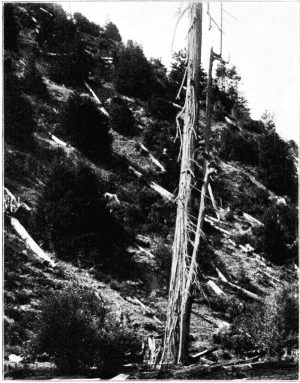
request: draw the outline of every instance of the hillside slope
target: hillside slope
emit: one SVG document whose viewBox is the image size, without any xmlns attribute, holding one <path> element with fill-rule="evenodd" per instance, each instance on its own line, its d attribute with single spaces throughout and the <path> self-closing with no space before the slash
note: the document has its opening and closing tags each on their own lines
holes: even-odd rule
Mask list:
<svg viewBox="0 0 300 383">
<path fill-rule="evenodd" d="M 20 355 L 24 363 L 35 360 L 36 356 L 31 347 L 37 334 L 38 323 L 43 305 L 54 291 L 65 291 L 71 286 L 78 286 L 95 293 L 114 316 L 117 322 L 132 329 L 144 340 L 151 336 L 160 339 L 163 334 L 167 307 L 169 279 L 176 208 L 176 184 L 178 176 L 178 141 L 174 144 L 175 123 L 168 123 L 151 113 L 150 101 L 123 95 L 117 91 L 108 73 L 95 70 L 85 78 L 95 93 L 92 97 L 82 79 L 71 82 L 56 79 L 52 72 L 56 55 L 64 56 L 61 50 L 53 51 L 48 40 L 48 51 L 39 36 L 48 23 L 42 16 L 47 11 L 42 6 L 15 5 L 13 13 L 19 24 L 18 48 L 5 46 L 5 107 L 7 112 L 4 123 L 4 186 L 17 198 L 29 207 L 31 213 L 19 211 L 15 216 L 38 244 L 56 263 L 56 267 L 51 267 L 33 255 L 11 226 L 9 212 L 5 213 L 4 226 L 4 355 L 6 371 L 24 369 L 23 363 L 13 363 L 9 358 L 12 354 Z M 275 302 L 278 291 L 290 291 L 297 295 L 298 271 L 295 258 L 281 259 L 275 264 L 260 239 L 267 238 L 262 221 L 267 210 L 279 212 L 287 208 L 296 211 L 291 197 L 278 195 L 263 184 L 258 165 L 246 163 L 235 158 L 224 159 L 222 155 L 222 135 L 230 130 L 229 124 L 215 120 L 213 127 L 216 174 L 212 185 L 217 207 L 215 212 L 209 197 L 204 230 L 206 240 L 199 252 L 199 273 L 200 287 L 195 290 L 191 324 L 191 355 L 217 345 L 218 351 L 201 360 L 203 364 L 234 358 L 240 352 L 229 342 L 221 337 L 255 302 Z M 72 95 L 86 93 L 85 100 L 98 98 L 111 116 L 125 104 L 132 114 L 134 121 L 130 134 L 110 128 L 111 152 L 103 159 L 95 159 L 76 147 L 67 129 L 62 131 L 62 118 Z M 50 188 L 56 166 L 66 166 L 66 177 L 81 168 L 93 173 L 101 186 L 95 199 L 106 206 L 93 218 L 101 224 L 95 228 L 101 233 L 81 233 L 79 239 L 66 235 L 59 243 L 68 242 L 62 250 L 57 245 L 49 217 L 59 211 L 75 211 L 67 199 L 73 195 L 71 189 L 61 189 L 51 202 L 49 210 L 45 196 Z M 31 141 L 26 142 L 27 132 L 16 139 L 9 129 L 17 129 L 22 118 L 21 108 L 33 109 L 29 125 L 34 126 Z M 98 68 L 103 65 L 99 40 L 88 33 L 81 32 L 81 39 L 92 53 Z M 89 211 L 89 184 L 77 188 L 84 197 L 75 201 Z M 294 252 L 296 238 L 291 236 L 286 239 L 286 243 Z M 68 223 L 79 217 L 70 213 L 62 227 L 68 227 Z M 105 228 L 112 228 L 106 241 Z M 248 137 L 249 132 L 242 128 L 241 133 Z M 96 246 L 90 244 L 94 237 L 98 241 Z M 200 125 L 204 123 L 204 113 L 201 113 Z M 256 133 L 251 133 L 253 140 L 258 139 Z M 46 354 L 46 361 L 51 362 L 51 357 Z M 294 227 L 292 222 L 289 227 L 291 233 Z M 49 215 L 41 218 L 45 211 Z"/>
</svg>

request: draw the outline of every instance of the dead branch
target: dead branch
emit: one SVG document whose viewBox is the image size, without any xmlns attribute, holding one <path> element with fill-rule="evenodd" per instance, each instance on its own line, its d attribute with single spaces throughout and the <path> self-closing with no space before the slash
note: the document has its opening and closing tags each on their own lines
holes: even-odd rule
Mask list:
<svg viewBox="0 0 300 383">
<path fill-rule="evenodd" d="M 216 214 L 218 221 L 219 223 L 220 219 L 220 214 L 219 216 L 217 205 L 215 200 L 213 194 L 210 182 L 208 185 L 208 191 L 211 199 L 212 205 Z"/>
<path fill-rule="evenodd" d="M 187 69 L 186 67 L 182 82 L 180 88 L 176 97 L 176 99 L 180 99 L 180 94 L 182 89 L 184 85 L 185 80 L 187 75 Z"/>
</svg>

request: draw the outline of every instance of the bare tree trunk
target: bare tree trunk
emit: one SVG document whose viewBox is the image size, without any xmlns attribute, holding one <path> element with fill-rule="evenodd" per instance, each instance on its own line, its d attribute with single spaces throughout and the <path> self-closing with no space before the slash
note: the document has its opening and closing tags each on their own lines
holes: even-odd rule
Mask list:
<svg viewBox="0 0 300 383">
<path fill-rule="evenodd" d="M 181 144 L 182 152 L 181 167 L 175 233 L 173 247 L 173 257 L 169 295 L 169 302 L 161 365 L 164 366 L 171 364 L 183 364 L 187 362 L 188 354 L 188 343 L 190 323 L 191 307 L 191 292 L 192 284 L 188 282 L 188 278 L 195 273 L 195 263 L 191 262 L 191 246 L 193 235 L 190 223 L 191 195 L 192 185 L 194 178 L 194 162 L 195 140 L 198 127 L 199 111 L 199 90 L 201 55 L 202 23 L 202 3 L 190 3 L 190 26 L 188 38 L 187 83 L 186 99 L 184 108 L 185 114 L 184 125 Z"/>
</svg>

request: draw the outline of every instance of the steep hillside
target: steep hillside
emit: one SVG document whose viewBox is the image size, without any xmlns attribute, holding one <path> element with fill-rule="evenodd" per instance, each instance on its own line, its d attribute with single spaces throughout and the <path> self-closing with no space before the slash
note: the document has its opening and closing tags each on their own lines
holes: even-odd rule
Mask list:
<svg viewBox="0 0 300 383">
<path fill-rule="evenodd" d="M 174 103 L 174 89 L 178 84 L 167 74 L 159 60 L 148 63 L 139 46 L 129 44 L 126 48 L 107 26 L 102 28 L 77 15 L 77 24 L 67 16 L 60 7 L 49 4 L 23 4 L 5 4 L 4 15 L 4 182 L 5 191 L 4 224 L 4 360 L 6 377 L 42 376 L 46 365 L 32 365 L 34 361 L 47 362 L 48 374 L 59 374 L 62 370 L 55 372 L 58 356 L 38 346 L 38 339 L 43 328 L 41 321 L 47 303 L 71 289 L 90 292 L 99 304 L 112 316 L 111 323 L 122 332 L 131 331 L 138 339 L 139 349 L 125 349 L 120 363 L 110 370 L 102 359 L 89 366 L 89 374 L 96 365 L 101 377 L 111 377 L 130 368 L 136 373 L 139 365 L 146 369 L 148 339 L 161 340 L 166 316 L 179 169 L 178 157 L 180 146 L 175 120 L 179 106 Z M 283 153 L 279 159 L 283 165 L 282 185 L 278 185 L 277 168 L 268 163 L 270 133 L 262 122 L 254 121 L 249 117 L 239 120 L 234 117 L 234 108 L 226 111 L 220 103 L 225 96 L 215 89 L 216 104 L 213 128 L 213 164 L 216 169 L 205 219 L 205 241 L 199 252 L 199 285 L 195 289 L 191 323 L 191 362 L 198 361 L 204 365 L 249 356 L 255 349 L 258 357 L 270 356 L 297 348 L 297 309 L 295 305 L 298 297 L 297 176 L 291 147 L 276 135 L 273 141 Z M 264 328 L 255 331 L 241 321 L 252 315 L 251 325 L 257 320 L 253 313 L 284 316 L 278 309 L 284 296 L 289 305 L 291 325 L 285 334 L 288 345 L 278 336 L 276 351 L 270 345 L 274 340 L 266 328 L 271 323 L 266 315 Z M 136 89 L 121 77 L 120 60 L 133 53 L 146 62 L 144 72 L 151 73 L 152 93 L 135 95 Z M 12 219 L 17 219 L 56 266 L 37 257 L 13 226 Z M 202 158 L 199 153 L 197 187 L 201 188 Z M 213 346 L 219 349 L 203 358 L 196 354 Z M 263 335 L 265 344 L 258 342 L 259 330 Z M 204 126 L 204 112 L 201 110 L 200 126 Z M 87 374 L 83 369 L 67 373 Z M 245 346 L 240 346 L 248 337 L 252 338 Z"/>
</svg>

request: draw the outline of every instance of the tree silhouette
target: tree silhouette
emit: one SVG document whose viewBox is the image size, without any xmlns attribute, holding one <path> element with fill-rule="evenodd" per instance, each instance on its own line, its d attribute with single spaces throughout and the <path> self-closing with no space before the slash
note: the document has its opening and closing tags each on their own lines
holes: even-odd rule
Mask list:
<svg viewBox="0 0 300 383">
<path fill-rule="evenodd" d="M 142 99 L 148 99 L 152 93 L 153 79 L 153 75 L 150 64 L 144 55 L 142 47 L 130 40 L 129 39 L 126 46 L 120 49 L 118 57 L 118 62 L 116 66 L 116 75 L 115 82 L 116 90 L 121 93 L 131 97 L 138 97 Z"/>
</svg>

